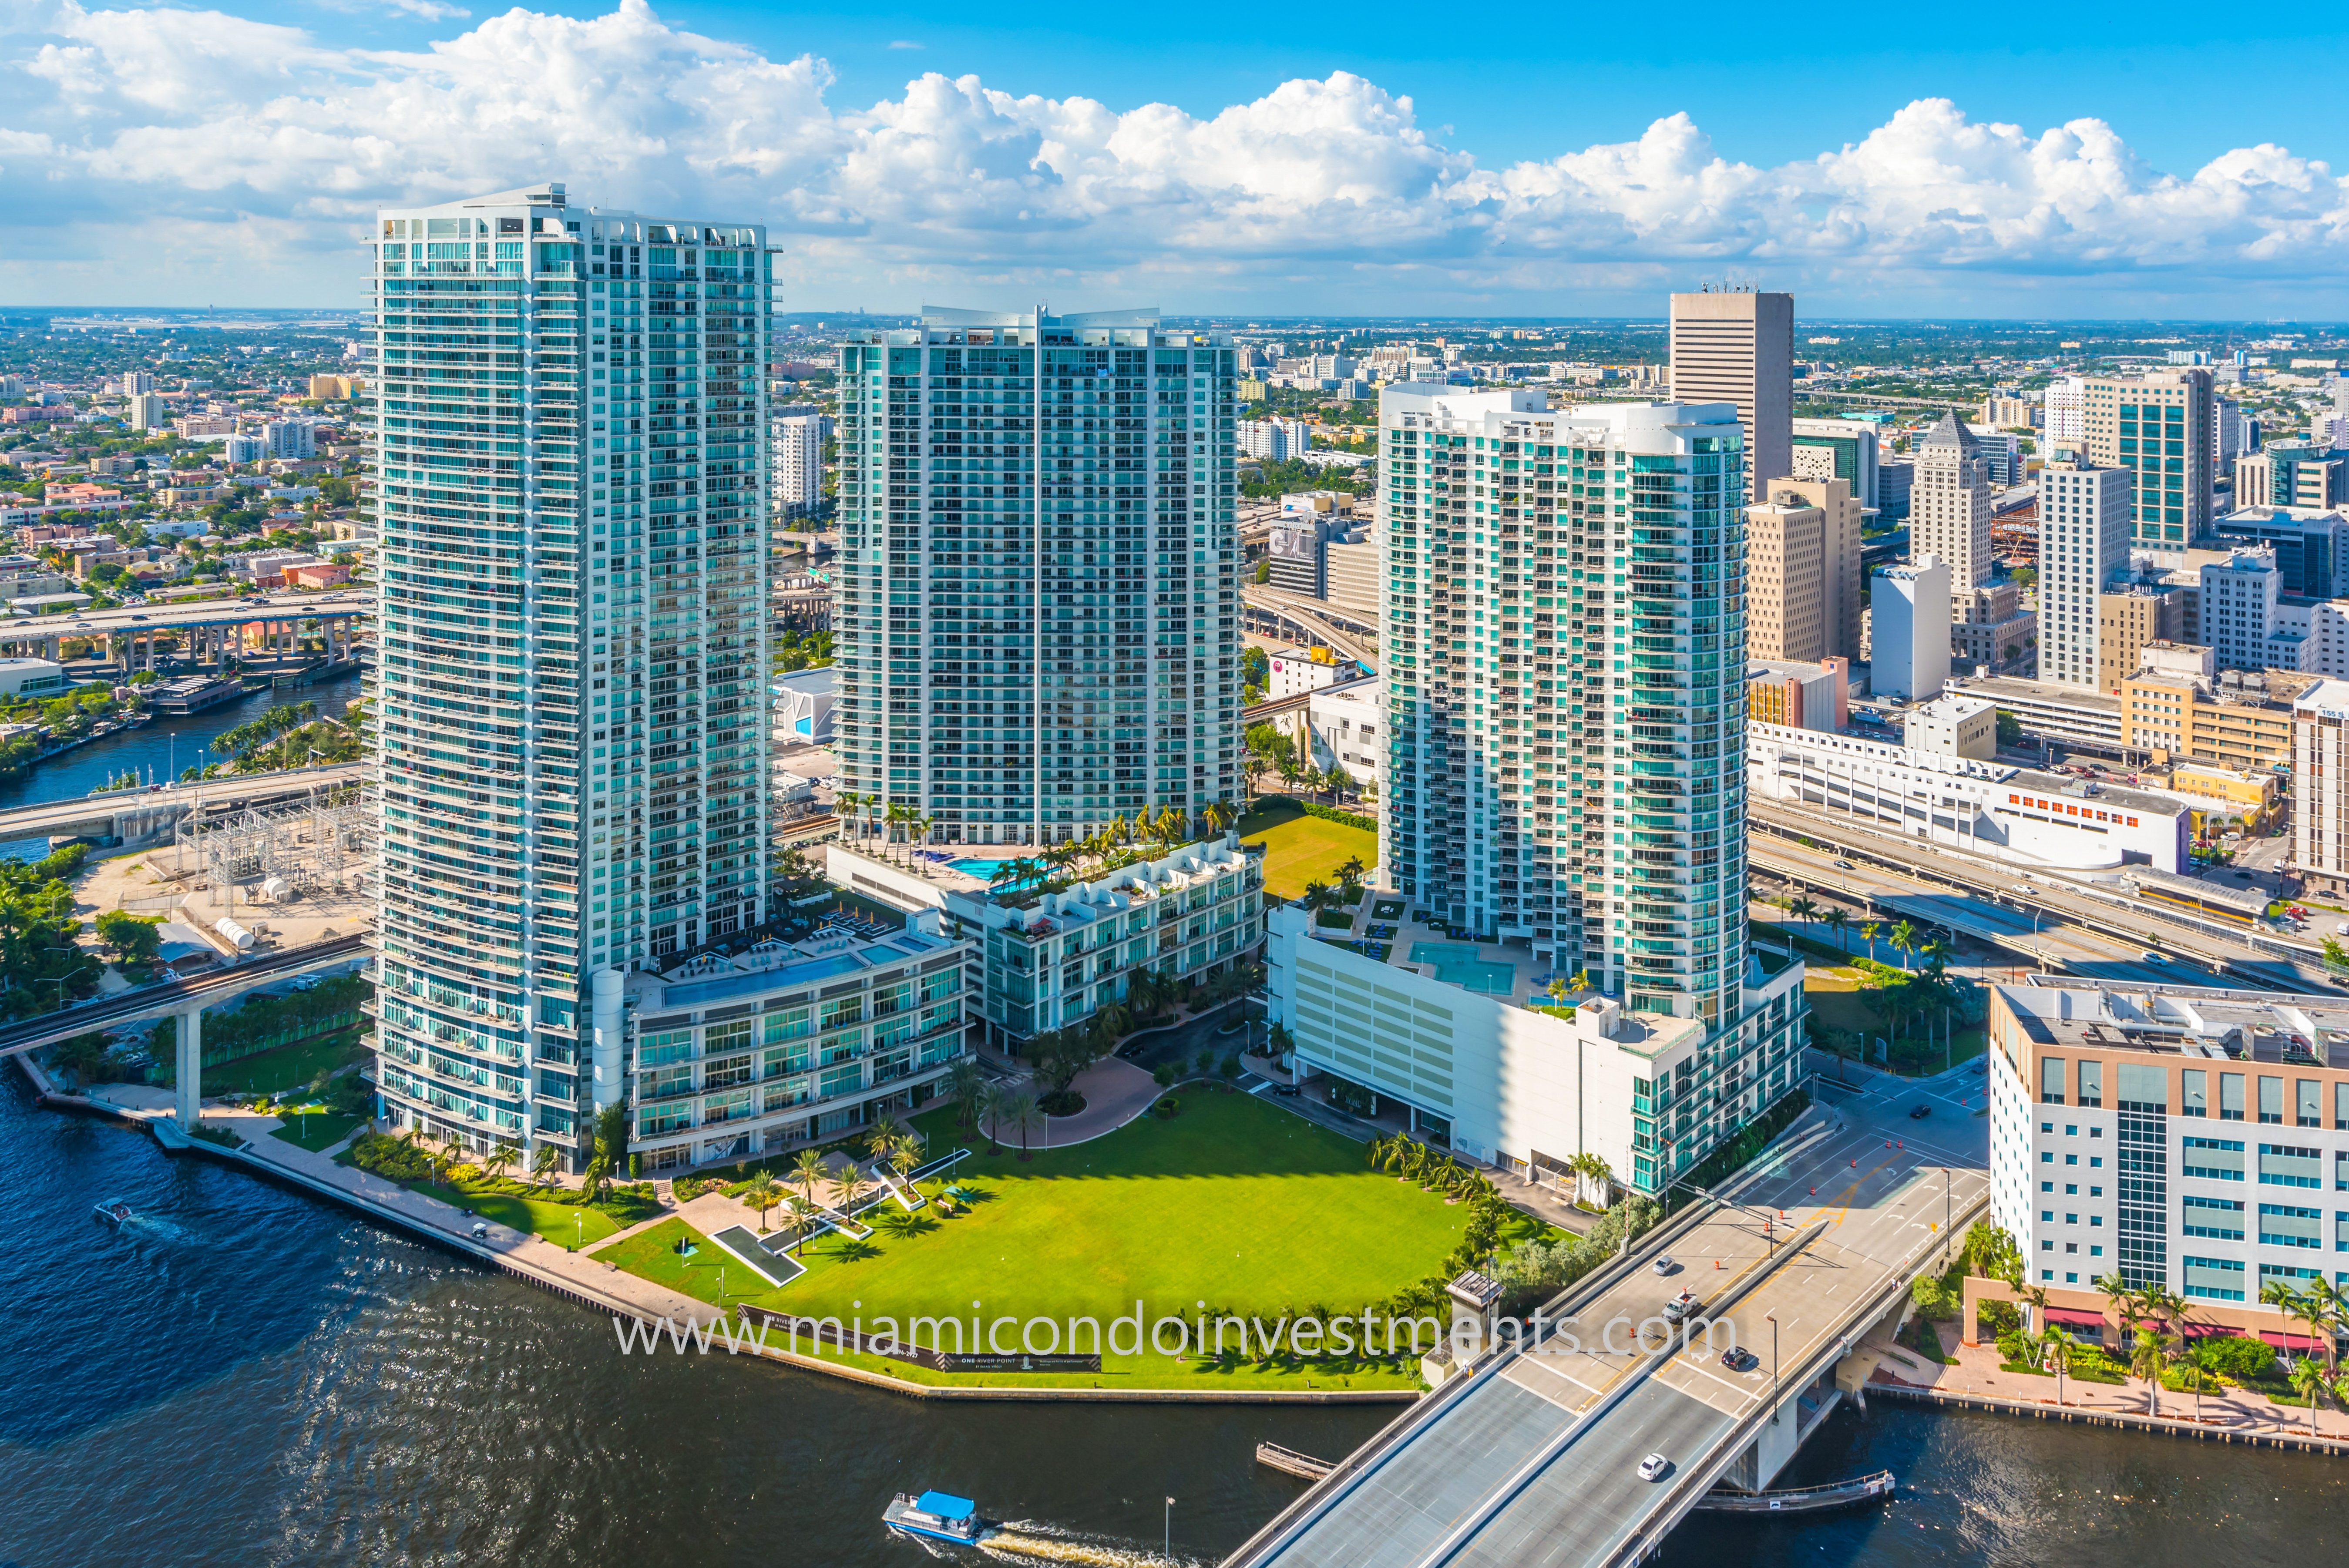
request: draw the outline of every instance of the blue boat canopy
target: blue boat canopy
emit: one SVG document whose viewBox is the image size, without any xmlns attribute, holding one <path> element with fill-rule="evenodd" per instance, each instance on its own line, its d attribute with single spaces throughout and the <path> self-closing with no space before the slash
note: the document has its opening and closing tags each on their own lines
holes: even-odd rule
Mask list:
<svg viewBox="0 0 2349 1568">
<path fill-rule="evenodd" d="M 976 1505 L 973 1501 L 934 1491 L 922 1492 L 915 1506 L 924 1512 L 941 1518 L 958 1521 L 974 1516 Z"/>
</svg>

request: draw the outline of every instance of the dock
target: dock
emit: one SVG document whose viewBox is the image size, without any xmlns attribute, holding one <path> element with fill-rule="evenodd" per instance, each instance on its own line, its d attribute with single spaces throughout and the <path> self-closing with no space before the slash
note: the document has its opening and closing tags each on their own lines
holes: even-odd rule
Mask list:
<svg viewBox="0 0 2349 1568">
<path fill-rule="evenodd" d="M 1894 1473 L 1888 1470 L 1850 1480 L 1808 1487 L 1752 1492 L 1716 1489 L 1694 1503 L 1691 1511 L 1732 1514 L 1802 1513 L 1838 1508 L 1892 1495 L 1895 1489 Z"/>
<path fill-rule="evenodd" d="M 1257 1463 L 1299 1478 L 1317 1481 L 1327 1476 L 1334 1467 L 1332 1462 L 1318 1459 L 1268 1442 L 1260 1442 L 1254 1452 Z"/>
</svg>

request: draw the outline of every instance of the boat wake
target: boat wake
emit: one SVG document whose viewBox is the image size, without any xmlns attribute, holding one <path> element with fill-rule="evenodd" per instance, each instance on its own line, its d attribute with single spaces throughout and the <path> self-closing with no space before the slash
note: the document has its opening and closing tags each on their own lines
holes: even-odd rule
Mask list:
<svg viewBox="0 0 2349 1568">
<path fill-rule="evenodd" d="M 1086 1538 L 1036 1522 L 1008 1522 L 978 1546 L 981 1552 L 999 1557 L 1025 1561 L 1045 1561 L 1087 1565 L 1091 1568 L 1199 1568 L 1195 1560 L 1169 1557 L 1126 1542 L 1105 1538 Z"/>
</svg>

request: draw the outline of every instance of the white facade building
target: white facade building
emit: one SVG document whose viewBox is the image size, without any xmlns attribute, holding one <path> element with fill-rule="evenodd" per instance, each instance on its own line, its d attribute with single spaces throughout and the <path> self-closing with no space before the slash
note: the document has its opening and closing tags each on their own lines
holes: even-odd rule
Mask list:
<svg viewBox="0 0 2349 1568">
<path fill-rule="evenodd" d="M 1870 691 L 1878 696 L 1914 701 L 1939 693 L 1950 675 L 1951 572 L 1945 563 L 1929 552 L 1911 562 L 1880 568 L 1871 578 Z"/>
<path fill-rule="evenodd" d="M 1536 1180 L 1556 1180 L 1579 1152 L 1598 1153 L 1628 1189 L 1651 1195 L 1801 1081 L 1806 1009 L 1800 962 L 1757 951 L 1741 954 L 1741 993 L 1735 1023 L 1710 1030 L 1702 1019 L 1624 1010 L 1612 998 L 1588 996 L 1564 1016 L 1533 1008 L 1557 1006 L 1523 948 L 1400 940 L 1387 964 L 1316 939 L 1310 915 L 1292 904 L 1268 915 L 1267 954 L 1270 1017 L 1292 1031 L 1300 1071 L 1326 1073 L 1404 1108 L 1415 1132 Z"/>
<path fill-rule="evenodd" d="M 1276 700 L 1323 689 L 1359 678 L 1361 670 L 1355 663 L 1323 648 L 1291 646 L 1270 651 L 1267 700 Z"/>
<path fill-rule="evenodd" d="M 2293 778 L 2296 799 L 2291 816 L 2292 847 L 2290 861 L 2305 873 L 2331 879 L 2336 885 L 2349 884 L 2349 680 L 2327 679 L 2304 691 L 2295 701 L 2293 717 Z"/>
<path fill-rule="evenodd" d="M 795 405 L 776 410 L 770 421 L 771 493 L 778 518 L 804 516 L 819 505 L 823 500 L 823 448 L 832 432 L 832 419 L 809 405 Z"/>
<path fill-rule="evenodd" d="M 2098 688 L 2098 595 L 2108 583 L 2130 572 L 2132 470 L 2116 467 L 2097 468 L 2085 458 L 2050 460 L 2042 469 L 2038 679 L 2045 684 Z"/>
<path fill-rule="evenodd" d="M 1981 760 L 1991 759 L 1996 752 L 1997 709 L 1987 700 L 1953 692 L 1947 692 L 1907 711 L 1903 716 L 1902 740 L 1906 749 Z"/>
<path fill-rule="evenodd" d="M 1755 723 L 1748 748 L 1749 786 L 1755 797 L 1857 820 L 1880 830 L 2016 863 L 2099 871 L 2137 864 L 2175 873 L 2188 861 L 2192 807 L 2184 799 L 2139 790 L 2121 789 L 1982 760 L 1837 734 Z"/>
<path fill-rule="evenodd" d="M 2086 448 L 2088 393 L 2085 377 L 2076 376 L 2056 377 L 2046 388 L 2044 407 L 2044 453 L 2051 458 L 2065 450 L 2085 456 Z"/>
<path fill-rule="evenodd" d="M 1379 800 L 1384 799 L 1385 728 L 1381 709 L 1382 684 L 1373 676 L 1315 690 L 1308 702 L 1308 719 L 1315 765 L 1321 768 L 1340 767 L 1356 780 L 1375 786 Z"/>
<path fill-rule="evenodd" d="M 2349 1229 L 2349 1008 L 2324 995 L 2168 986 L 2157 990 L 2039 985 L 1992 987 L 1988 1024 L 1992 1216 L 2016 1241 L 2032 1283 L 2085 1289 L 2115 1272 L 2129 1285 L 2161 1284 L 2187 1299 L 2201 1315 L 2278 1340 L 2307 1331 L 2259 1299 L 2271 1280 L 2304 1291 L 2313 1281 L 2336 1277 Z"/>
<path fill-rule="evenodd" d="M 1313 428 L 1300 421 L 1273 418 L 1261 420 L 1241 420 L 1237 423 L 1237 440 L 1238 455 L 1273 461 L 1284 461 L 1299 458 L 1312 448 Z"/>
<path fill-rule="evenodd" d="M 306 419 L 269 420 L 263 427 L 261 433 L 267 457 L 273 459 L 305 460 L 316 457 L 316 428 L 313 421 Z"/>
<path fill-rule="evenodd" d="M 2211 648 L 2216 665 L 2220 669 L 2259 670 L 2271 667 L 2300 668 L 2296 641 L 2292 660 L 2280 665 L 2271 664 L 2282 579 L 2271 550 L 2234 552 L 2228 562 L 2205 564 L 2201 569 L 2201 631 L 2204 644 Z"/>
</svg>

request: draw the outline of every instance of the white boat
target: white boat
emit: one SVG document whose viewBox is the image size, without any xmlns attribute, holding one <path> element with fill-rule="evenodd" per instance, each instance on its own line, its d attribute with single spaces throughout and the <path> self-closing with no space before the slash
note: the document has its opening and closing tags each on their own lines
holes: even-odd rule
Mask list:
<svg viewBox="0 0 2349 1568">
<path fill-rule="evenodd" d="M 94 1207 L 95 1217 L 102 1221 L 119 1226 L 134 1218 L 134 1212 L 127 1202 L 118 1200 L 100 1202 Z"/>
<path fill-rule="evenodd" d="M 978 1517 L 973 1501 L 928 1490 L 918 1496 L 898 1493 L 885 1512 L 885 1523 L 893 1532 L 961 1544 L 976 1544 L 998 1532 L 999 1524 Z"/>
</svg>

